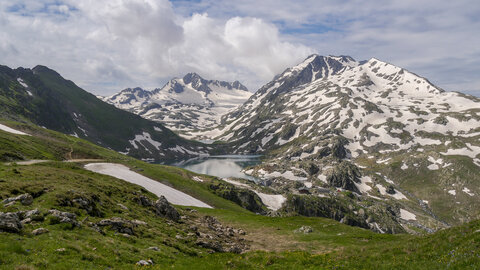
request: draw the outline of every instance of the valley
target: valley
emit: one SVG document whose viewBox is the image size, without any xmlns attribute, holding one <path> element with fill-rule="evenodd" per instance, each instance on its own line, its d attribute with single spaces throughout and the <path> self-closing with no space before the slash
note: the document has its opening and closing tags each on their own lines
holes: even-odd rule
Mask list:
<svg viewBox="0 0 480 270">
<path fill-rule="evenodd" d="M 299 64 L 286 70 L 252 94 L 241 84 L 204 79 L 191 72 L 181 79 L 173 79 L 162 88 L 150 91 L 137 88 L 124 90 L 101 101 L 50 69 L 40 66 L 31 70 L 2 67 L 0 85 L 1 118 L 0 123 L 0 197 L 0 236 L 3 242 L 17 244 L 0 246 L 0 267 L 18 267 L 22 256 L 24 264 L 41 269 L 97 266 L 129 269 L 138 263 L 160 268 L 172 265 L 179 268 L 254 268 L 270 266 L 280 268 L 348 268 L 442 268 L 446 262 L 458 269 L 478 266 L 480 171 L 480 100 L 476 97 L 437 88 L 426 79 L 378 59 L 355 61 L 352 57 L 312 55 Z"/>
</svg>

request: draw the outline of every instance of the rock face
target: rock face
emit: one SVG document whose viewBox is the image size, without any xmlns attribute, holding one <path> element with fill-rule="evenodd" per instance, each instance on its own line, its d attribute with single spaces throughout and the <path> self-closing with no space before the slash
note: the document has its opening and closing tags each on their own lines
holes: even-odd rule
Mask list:
<svg viewBox="0 0 480 270">
<path fill-rule="evenodd" d="M 156 214 L 163 217 L 167 218 L 176 222 L 178 222 L 180 218 L 180 215 L 176 209 L 170 204 L 164 196 L 160 196 L 160 198 L 155 202 L 154 207 Z"/>
<path fill-rule="evenodd" d="M 358 189 L 355 184 L 356 183 L 360 182 L 359 178 L 361 177 L 360 171 L 359 171 L 358 167 L 347 161 L 343 161 L 335 167 L 331 174 L 327 176 L 327 181 L 330 186 L 335 187 L 341 188 L 359 193 L 360 193 Z"/>
<path fill-rule="evenodd" d="M 22 230 L 22 225 L 18 216 L 17 213 L 13 213 L 9 212 L 6 213 L 0 212 L 0 231 L 13 232 L 15 233 L 20 232 L 21 228 Z"/>
<path fill-rule="evenodd" d="M 266 208 L 262 202 L 259 196 L 254 192 L 250 190 L 242 188 L 235 187 L 234 185 L 227 183 L 218 181 L 213 183 L 209 185 L 209 189 L 213 191 L 217 195 L 226 199 L 234 202 L 244 208 L 248 210 L 253 212 L 262 214 L 266 213 Z"/>
</svg>

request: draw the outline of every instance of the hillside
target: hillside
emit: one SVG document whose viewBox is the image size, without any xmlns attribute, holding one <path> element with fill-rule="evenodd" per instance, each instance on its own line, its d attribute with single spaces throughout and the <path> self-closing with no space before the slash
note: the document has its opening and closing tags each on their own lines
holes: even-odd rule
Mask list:
<svg viewBox="0 0 480 270">
<path fill-rule="evenodd" d="M 169 81 L 165 86 L 149 91 L 138 88 L 127 88 L 118 93 L 108 97 L 99 97 L 104 101 L 114 105 L 119 108 L 135 113 L 145 118 L 161 123 L 185 137 L 190 138 L 194 137 L 201 138 L 202 136 L 201 132 L 191 132 L 216 127 L 220 122 L 221 116 L 241 105 L 252 95 L 247 88 L 237 81 L 233 82 L 229 82 L 214 80 L 207 80 L 195 73 L 190 73 L 181 78 L 176 78 Z"/>
<path fill-rule="evenodd" d="M 78 87 L 74 83 L 63 78 L 56 72 L 43 66 L 38 66 L 32 69 L 19 68 L 14 70 L 4 66 L 0 66 L 0 117 L 4 119 L 26 122 L 30 122 L 43 127 L 82 138 L 99 145 L 139 158 L 147 159 L 164 160 L 196 156 L 207 153 L 208 149 L 198 143 L 191 142 L 179 137 L 161 124 L 150 121 L 131 113 L 116 108 L 103 102 L 91 94 Z"/>
<path fill-rule="evenodd" d="M 330 219 L 295 216 L 287 217 L 269 217 L 256 214 L 216 195 L 210 187 L 218 180 L 204 175 L 197 175 L 178 168 L 145 163 L 97 146 L 83 140 L 30 125 L 3 121 L 4 126 L 29 135 L 23 135 L 16 132 L 0 130 L 2 148 L 25 158 L 45 159 L 51 157 L 61 160 L 70 154 L 78 158 L 93 158 L 126 165 L 137 172 L 190 194 L 210 204 L 215 208 L 173 207 L 157 202 L 157 197 L 143 188 L 112 177 L 87 171 L 82 161 L 70 163 L 55 161 L 26 165 L 0 163 L 0 197 L 4 200 L 0 205 L 0 269 L 72 269 L 99 268 L 130 269 L 141 266 L 136 263 L 154 263 L 149 268 L 160 269 L 172 266 L 179 269 L 256 268 L 308 269 L 329 268 L 343 269 L 362 268 L 443 269 L 447 267 L 457 269 L 474 269 L 479 267 L 479 237 L 480 225 L 478 221 L 424 236 L 401 235 L 384 235 L 342 224 Z M 5 223 L 6 217 L 22 219 L 22 223 Z M 36 145 L 33 152 L 25 145 Z"/>
</svg>

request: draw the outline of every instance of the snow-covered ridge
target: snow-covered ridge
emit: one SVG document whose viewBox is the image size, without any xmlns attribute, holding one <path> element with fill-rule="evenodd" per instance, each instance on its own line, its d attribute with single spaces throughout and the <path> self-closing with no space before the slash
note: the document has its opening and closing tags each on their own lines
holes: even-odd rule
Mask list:
<svg viewBox="0 0 480 270">
<path fill-rule="evenodd" d="M 226 116 L 223 128 L 217 131 L 221 135 L 216 139 L 238 141 L 238 152 L 255 152 L 275 146 L 283 145 L 300 137 L 307 137 L 311 141 L 318 139 L 324 130 L 333 128 L 341 131 L 342 136 L 349 140 L 348 148 L 354 158 L 363 153 L 368 153 L 380 145 L 382 153 L 411 149 L 423 146 L 441 145 L 443 141 L 431 138 L 436 134 L 450 135 L 466 138 L 480 137 L 480 100 L 474 97 L 453 92 L 446 92 L 436 87 L 426 79 L 404 69 L 374 58 L 361 64 L 348 57 L 326 57 L 313 55 L 300 64 L 287 70 L 262 88 L 241 107 Z M 478 155 L 477 145 L 467 146 L 463 149 L 455 150 L 449 149 L 445 154 L 463 154 L 473 158 Z M 313 152 L 306 152 L 299 155 L 299 159 L 307 158 L 320 150 L 316 147 Z M 311 70 L 323 70 L 324 74 L 317 79 L 311 74 Z M 260 122 L 256 116 L 260 114 L 264 116 Z M 338 66 L 331 70 L 333 60 Z M 317 61 L 322 65 L 314 65 Z M 258 128 L 252 130 L 252 125 Z M 329 67 L 329 72 L 325 71 Z"/>
<path fill-rule="evenodd" d="M 139 88 L 129 88 L 109 97 L 99 97 L 104 101 L 114 105 L 119 108 L 133 112 L 145 118 L 163 123 L 172 130 L 176 130 L 182 133 L 185 137 L 189 137 L 185 132 L 213 127 L 219 124 L 221 116 L 243 104 L 252 94 L 244 85 L 237 81 L 233 82 L 229 82 L 214 80 L 206 80 L 195 73 L 190 73 L 181 78 L 176 78 L 169 81 L 163 87 L 150 91 Z"/>
</svg>

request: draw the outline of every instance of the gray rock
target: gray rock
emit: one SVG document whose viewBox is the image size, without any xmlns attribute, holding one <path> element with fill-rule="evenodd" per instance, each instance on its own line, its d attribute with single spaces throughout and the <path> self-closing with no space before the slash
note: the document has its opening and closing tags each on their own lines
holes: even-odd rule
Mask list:
<svg viewBox="0 0 480 270">
<path fill-rule="evenodd" d="M 57 252 L 65 252 L 66 250 L 66 248 L 60 248 L 55 250 Z"/>
<path fill-rule="evenodd" d="M 313 232 L 313 228 L 309 226 L 301 226 L 300 228 L 294 231 L 294 232 L 298 233 L 302 233 L 306 234 L 311 233 Z"/>
<path fill-rule="evenodd" d="M 136 263 L 136 265 L 145 266 L 152 265 L 154 264 L 152 260 L 148 259 L 150 260 L 141 260 Z"/>
<path fill-rule="evenodd" d="M 39 228 L 34 230 L 33 229 L 32 234 L 36 236 L 37 235 L 39 235 L 44 234 L 49 232 L 49 230 L 44 228 Z"/>
<path fill-rule="evenodd" d="M 117 204 L 117 205 L 124 210 L 128 211 L 129 209 L 124 205 L 120 203 Z"/>
<path fill-rule="evenodd" d="M 392 185 L 388 185 L 390 186 L 387 186 L 386 191 L 386 193 L 391 194 L 392 194 L 392 195 L 396 193 L 396 192 L 393 186 Z"/>
<path fill-rule="evenodd" d="M 159 251 L 159 248 L 155 246 L 147 248 L 147 250 L 150 250 Z"/>
<path fill-rule="evenodd" d="M 26 224 L 31 222 L 34 221 L 43 221 L 44 219 L 43 215 L 42 215 L 38 209 L 32 209 L 34 210 L 24 211 L 20 211 L 16 212 L 16 213 L 21 221 L 22 224 Z"/>
<path fill-rule="evenodd" d="M 148 224 L 146 222 L 139 220 L 132 220 L 131 223 L 138 226 L 139 225 L 147 226 Z"/>
<path fill-rule="evenodd" d="M 103 227 L 105 226 L 109 226 L 114 230 L 121 234 L 134 235 L 134 225 L 131 221 L 117 217 L 116 217 L 111 218 L 102 220 L 95 225 Z"/>
<path fill-rule="evenodd" d="M 17 213 L 8 212 L 6 213 L 0 212 L 0 231 L 13 232 L 15 233 L 20 232 L 21 228 L 22 230 L 22 225 Z"/>
<path fill-rule="evenodd" d="M 58 218 L 60 223 L 67 223 L 71 224 L 76 227 L 79 227 L 80 225 L 76 219 L 76 215 L 72 213 L 66 212 L 62 212 L 58 210 L 54 209 L 48 211 L 49 214 L 57 218 Z"/>
<path fill-rule="evenodd" d="M 145 196 L 144 195 L 140 195 L 139 197 L 134 198 L 134 202 L 135 201 L 142 206 L 149 207 L 147 206 L 152 206 L 153 204 L 151 200 Z"/>
<path fill-rule="evenodd" d="M 5 207 L 9 207 L 15 204 L 17 202 L 15 201 L 11 201 L 7 203 L 6 202 Z"/>
<path fill-rule="evenodd" d="M 160 197 L 155 203 L 154 208 L 155 206 L 155 211 L 157 215 L 167 218 L 176 222 L 180 220 L 180 215 L 176 209 L 170 204 L 164 196 L 160 196 Z"/>
<path fill-rule="evenodd" d="M 6 204 L 6 206 L 10 206 L 16 202 L 16 201 L 20 201 L 22 204 L 23 205 L 29 205 L 33 203 L 33 198 L 30 194 L 26 193 L 15 197 L 8 198 L 2 201 L 2 203 Z"/>
</svg>

